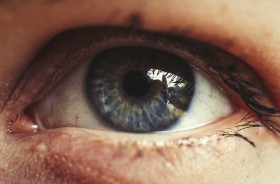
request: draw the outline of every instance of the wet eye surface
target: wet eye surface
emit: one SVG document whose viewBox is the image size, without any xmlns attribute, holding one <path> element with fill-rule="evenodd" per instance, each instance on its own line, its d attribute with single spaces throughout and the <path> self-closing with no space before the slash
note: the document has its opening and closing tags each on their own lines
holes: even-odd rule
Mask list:
<svg viewBox="0 0 280 184">
<path fill-rule="evenodd" d="M 34 60 L 35 67 L 31 68 L 33 74 L 31 80 L 38 81 L 39 77 L 46 83 L 39 83 L 36 97 L 44 92 L 44 98 L 39 99 L 24 111 L 38 124 L 41 130 L 63 127 L 79 127 L 95 129 L 115 130 L 129 132 L 151 132 L 177 130 L 186 130 L 210 124 L 226 118 L 246 108 L 243 102 L 251 104 L 246 98 L 255 100 L 262 95 L 261 91 L 256 97 L 249 93 L 259 90 L 261 85 L 255 75 L 243 61 L 214 46 L 194 40 L 154 33 L 114 28 L 86 28 L 88 29 L 75 30 L 64 33 L 54 38 L 41 52 Z M 267 103 L 267 99 L 261 97 L 262 103 Z M 48 67 L 48 72 L 41 73 Z M 255 86 L 247 84 L 254 82 Z M 243 93 L 243 88 L 249 94 Z M 235 99 L 233 103 L 228 99 Z"/>
<path fill-rule="evenodd" d="M 46 128 L 53 128 L 67 126 L 74 126 L 91 128 L 114 129 L 121 131 L 132 132 L 150 132 L 166 130 L 177 130 L 188 129 L 208 124 L 233 112 L 231 105 L 226 96 L 207 77 L 190 65 L 184 59 L 166 51 L 153 48 L 134 46 L 128 47 L 116 47 L 103 50 L 78 69 L 72 73 L 65 79 L 63 83 L 56 88 L 36 107 L 38 115 L 37 118 Z M 68 118 L 73 116 L 72 120 Z"/>
</svg>

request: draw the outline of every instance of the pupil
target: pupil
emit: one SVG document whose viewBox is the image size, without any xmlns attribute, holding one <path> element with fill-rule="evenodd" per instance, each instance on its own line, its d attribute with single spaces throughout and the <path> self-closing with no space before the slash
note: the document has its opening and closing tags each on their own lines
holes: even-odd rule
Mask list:
<svg viewBox="0 0 280 184">
<path fill-rule="evenodd" d="M 135 96 L 142 96 L 146 94 L 150 88 L 150 84 L 146 76 L 141 73 L 142 72 L 136 71 L 130 71 L 124 76 L 123 83 L 123 87 L 125 92 L 130 95 Z"/>
</svg>

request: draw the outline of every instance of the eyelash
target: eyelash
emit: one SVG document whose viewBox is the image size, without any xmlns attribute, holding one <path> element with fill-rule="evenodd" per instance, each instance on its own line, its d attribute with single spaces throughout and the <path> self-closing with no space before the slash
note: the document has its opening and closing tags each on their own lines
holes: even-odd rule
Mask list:
<svg viewBox="0 0 280 184">
<path fill-rule="evenodd" d="M 247 128 L 254 127 L 266 127 L 267 129 L 275 134 L 280 134 L 280 129 L 276 126 L 278 126 L 276 121 L 270 120 L 270 118 L 275 117 L 280 117 L 276 114 L 280 112 L 275 108 L 274 108 L 261 104 L 257 98 L 257 97 L 261 97 L 261 98 L 265 95 L 264 88 L 253 83 L 251 83 L 241 78 L 239 75 L 235 74 L 234 70 L 236 66 L 233 65 L 226 68 L 218 63 L 217 59 L 213 59 L 211 63 L 207 64 L 205 67 L 214 75 L 218 75 L 222 79 L 225 84 L 242 98 L 242 100 L 251 111 L 241 120 L 250 120 L 246 124 L 240 125 L 241 129 L 237 131 L 239 131 Z M 248 119 L 256 117 L 253 121 Z M 252 111 L 253 115 L 250 115 Z M 262 124 L 258 124 L 259 121 Z M 252 144 L 248 139 L 248 141 Z M 242 135 L 237 135 L 240 136 Z"/>
</svg>

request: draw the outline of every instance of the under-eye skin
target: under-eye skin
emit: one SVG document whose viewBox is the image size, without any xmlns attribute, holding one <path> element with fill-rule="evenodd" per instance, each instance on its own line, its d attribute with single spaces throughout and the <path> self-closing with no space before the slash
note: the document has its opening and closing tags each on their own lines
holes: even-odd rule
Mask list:
<svg viewBox="0 0 280 184">
<path fill-rule="evenodd" d="M 266 121 L 270 115 L 279 113 L 272 106 L 257 76 L 243 61 L 232 55 L 212 45 L 194 40 L 178 36 L 173 36 L 157 33 L 153 33 L 128 29 L 114 28 L 83 28 L 62 33 L 49 42 L 35 58 L 25 74 L 23 84 L 19 83 L 19 90 L 10 96 L 27 96 L 27 99 L 36 98 L 31 102 L 18 102 L 19 107 L 25 107 L 24 113 L 36 122 L 42 130 L 46 127 L 52 128 L 68 126 L 79 126 L 84 119 L 80 116 L 80 112 L 74 108 L 65 116 L 60 114 L 54 107 L 64 108 L 60 105 L 65 103 L 71 105 L 71 97 L 57 101 L 51 101 L 47 94 L 52 92 L 63 97 L 65 88 L 60 88 L 60 83 L 63 77 L 65 82 L 75 67 L 83 63 L 87 63 L 99 53 L 105 52 L 109 49 L 114 52 L 113 48 L 132 49 L 128 51 L 133 53 L 133 49 L 138 52 L 161 52 L 169 57 L 169 53 L 175 54 L 174 61 L 181 60 L 176 58 L 182 58 L 188 63 L 186 64 L 198 69 L 203 75 L 207 76 L 219 86 L 226 95 L 230 95 L 235 98 L 235 104 L 232 103 L 232 111 L 219 118 L 223 118 L 241 110 L 250 111 L 253 113 L 250 117 L 250 123 L 245 126 L 261 126 L 274 127 L 270 129 L 278 132 L 276 122 Z M 163 114 L 167 117 L 173 117 L 164 125 L 160 125 L 162 114 L 158 114 L 159 122 L 152 118 L 148 111 L 144 110 L 139 113 L 135 111 L 133 117 L 144 122 L 145 117 L 150 122 L 149 126 L 139 124 L 136 126 L 122 126 L 122 123 L 131 123 L 133 119 L 116 119 L 121 113 L 115 113 L 115 117 L 110 119 L 111 111 L 105 110 L 107 104 L 109 104 L 110 99 L 106 98 L 104 102 L 98 101 L 98 95 L 102 95 L 99 88 L 103 82 L 90 84 L 96 96 L 92 97 L 89 101 L 96 105 L 97 112 L 104 115 L 95 118 L 96 122 L 102 116 L 118 129 L 130 132 L 149 132 L 161 130 L 174 124 L 179 118 L 175 116 L 170 116 L 170 110 L 163 110 Z M 147 90 L 144 90 L 143 94 L 131 94 L 137 91 L 130 91 L 126 84 L 122 84 L 122 89 L 131 96 L 145 96 L 155 85 L 148 84 Z M 141 71 L 136 69 L 123 73 L 123 82 L 128 77 L 134 77 L 137 75 L 141 77 L 145 77 Z M 183 69 L 178 77 L 193 84 L 192 76 L 185 77 Z M 30 89 L 33 84 L 38 78 L 42 78 L 42 82 L 30 93 Z M 184 99 L 182 111 L 187 110 L 191 99 Z M 187 92 L 191 97 L 195 90 L 191 84 Z M 167 102 L 171 99 L 165 99 L 161 110 L 167 108 Z M 115 102 L 123 103 L 123 100 L 118 99 L 119 95 L 114 93 L 117 97 Z M 93 74 L 98 73 L 98 67 L 93 67 Z M 157 107 L 162 103 L 162 99 L 158 98 Z M 163 65 L 168 65 L 172 66 L 172 63 L 160 63 Z M 149 69 L 162 69 L 149 66 Z M 86 111 L 87 115 L 93 111 Z M 108 89 L 115 88 L 109 85 Z M 8 126 L 13 127 L 13 122 Z M 219 123 L 218 119 L 214 119 L 217 123 Z M 52 124 L 57 121 L 59 124 Z M 171 75 L 175 75 L 172 70 Z M 47 118 L 49 122 L 44 122 Z M 91 66 L 95 66 L 94 62 Z M 133 106 L 133 102 L 129 105 Z"/>
</svg>

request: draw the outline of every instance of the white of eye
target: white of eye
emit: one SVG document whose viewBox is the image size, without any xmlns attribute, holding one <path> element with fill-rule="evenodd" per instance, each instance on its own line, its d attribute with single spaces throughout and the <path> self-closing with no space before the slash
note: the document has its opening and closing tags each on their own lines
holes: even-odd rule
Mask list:
<svg viewBox="0 0 280 184">
<path fill-rule="evenodd" d="M 228 99 L 217 86 L 199 71 L 194 69 L 195 81 L 195 92 L 192 100 L 190 105 L 188 109 L 178 122 L 167 130 L 183 130 L 190 129 L 206 125 L 226 116 L 230 115 L 233 111 L 232 105 Z"/>
<path fill-rule="evenodd" d="M 34 118 L 41 128 L 42 129 L 47 128 L 70 127 L 79 127 L 95 129 L 111 130 L 102 119 L 98 116 L 97 112 L 94 112 L 88 102 L 87 96 L 84 91 L 84 80 L 89 62 L 86 62 L 80 66 L 68 76 L 46 97 L 36 106 L 36 111 L 34 114 Z M 178 122 L 174 125 L 162 132 L 170 131 L 185 130 L 191 129 L 209 124 L 229 115 L 233 112 L 232 104 L 230 102 L 223 92 L 212 82 L 199 71 L 194 68 L 195 82 L 196 86 L 194 95 L 191 103 L 188 109 Z"/>
</svg>

